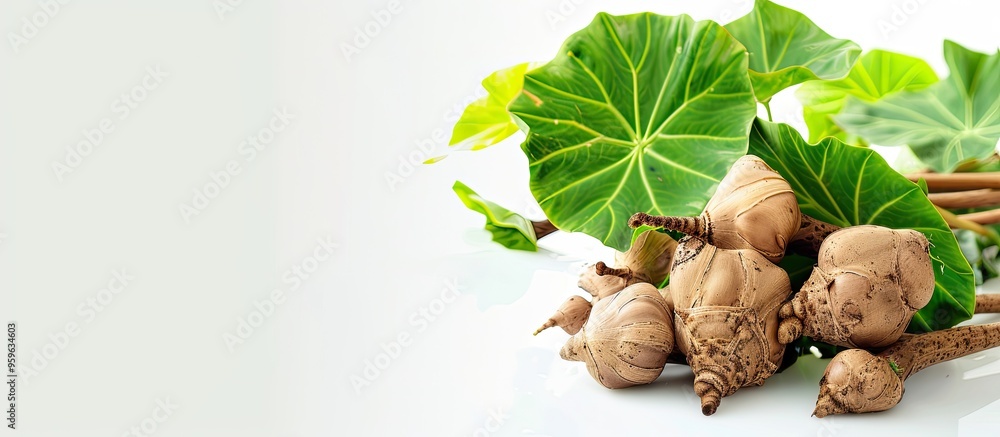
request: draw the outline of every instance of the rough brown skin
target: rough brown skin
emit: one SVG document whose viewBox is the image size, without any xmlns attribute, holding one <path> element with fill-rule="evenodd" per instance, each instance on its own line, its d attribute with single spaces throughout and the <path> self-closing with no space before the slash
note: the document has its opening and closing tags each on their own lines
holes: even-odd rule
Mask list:
<svg viewBox="0 0 1000 437">
<path fill-rule="evenodd" d="M 910 230 L 895 230 L 877 226 L 866 225 L 845 228 L 832 234 L 824 241 L 819 254 L 818 263 L 810 277 L 796 296 L 782 307 L 779 340 L 785 345 L 804 335 L 816 340 L 845 347 L 870 348 L 886 347 L 900 338 L 914 313 L 928 303 L 934 291 L 934 273 L 928 253 L 929 243 L 923 234 Z"/>
<path fill-rule="evenodd" d="M 615 389 L 654 382 L 662 371 L 674 347 L 674 335 L 670 309 L 655 287 L 647 283 L 638 283 L 595 303 L 589 319 L 580 332 L 571 337 L 559 353 L 564 360 L 583 361 L 592 377 L 605 387 Z"/>
<path fill-rule="evenodd" d="M 976 294 L 976 300 L 975 313 L 979 314 L 986 313 L 996 313 L 1000 312 L 1000 294 Z"/>
<path fill-rule="evenodd" d="M 562 305 L 544 324 L 535 331 L 533 335 L 537 335 L 544 330 L 554 326 L 558 326 L 571 335 L 578 333 L 589 317 L 592 307 L 591 303 L 585 299 L 579 296 L 573 296 L 566 300 Z"/>
<path fill-rule="evenodd" d="M 685 356 L 695 375 L 694 391 L 701 398 L 703 415 L 713 415 L 723 397 L 733 394 L 741 387 L 761 384 L 776 371 L 781 362 L 785 348 L 777 339 L 779 308 L 791 293 L 787 274 L 755 250 L 726 250 L 717 248 L 695 238 L 687 237 L 681 241 L 674 259 L 669 290 L 674 306 L 677 347 Z"/>
<path fill-rule="evenodd" d="M 600 299 L 611 295 L 632 284 L 644 282 L 655 284 L 661 284 L 667 276 L 677 244 L 670 236 L 650 229 L 639 236 L 629 250 L 616 256 L 616 264 L 619 268 L 610 268 L 601 262 L 585 269 L 578 282 L 578 286 L 592 295 L 595 303 Z"/>
<path fill-rule="evenodd" d="M 888 410 L 900 402 L 904 391 L 903 381 L 911 375 L 929 366 L 995 347 L 1000 346 L 1000 322 L 986 325 L 967 326 L 917 335 L 908 335 L 877 355 L 861 349 L 853 349 L 841 352 L 831 360 L 820 383 L 820 392 L 814 413 L 818 418 L 833 414 L 874 412 Z"/>
<path fill-rule="evenodd" d="M 821 246 L 826 237 L 841 228 L 838 226 L 824 222 L 803 214 L 801 218 L 800 230 L 793 235 L 788 245 L 789 251 L 812 257 L 817 257 Z"/>
<path fill-rule="evenodd" d="M 734 163 L 699 217 L 688 217 L 651 216 L 645 213 L 637 213 L 630 218 L 629 225 L 634 228 L 645 225 L 675 230 L 703 240 L 722 249 L 749 249 L 757 251 L 775 264 L 783 258 L 787 244 L 800 228 L 800 213 L 795 196 L 789 184 L 782 177 L 759 158 L 752 155 L 745 155 Z"/>
<path fill-rule="evenodd" d="M 667 359 L 667 364 L 675 364 L 688 365 L 687 360 L 683 353 L 677 348 L 675 344 L 673 349 Z M 673 314 L 673 303 L 668 287 L 664 287 L 658 291 L 666 304 L 670 314 Z M 603 291 L 599 291 L 595 294 L 607 297 L 613 294 L 607 290 Z M 600 270 L 603 263 L 599 262 L 591 271 L 596 270 Z M 616 271 L 618 269 L 613 269 L 602 272 L 606 275 Z M 630 272 L 618 270 L 617 273 L 630 274 Z M 641 283 L 641 281 L 637 281 L 636 283 Z M 574 331 L 571 335 L 576 333 Z"/>
</svg>

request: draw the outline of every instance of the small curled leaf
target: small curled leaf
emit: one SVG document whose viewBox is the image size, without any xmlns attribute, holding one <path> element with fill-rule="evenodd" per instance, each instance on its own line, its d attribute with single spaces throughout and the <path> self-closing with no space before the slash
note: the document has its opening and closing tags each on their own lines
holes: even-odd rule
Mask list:
<svg viewBox="0 0 1000 437">
<path fill-rule="evenodd" d="M 453 186 L 453 190 L 468 208 L 482 214 L 486 217 L 485 229 L 491 232 L 493 240 L 511 249 L 531 251 L 537 251 L 537 240 L 532 222 L 522 216 L 483 198 L 462 182 L 456 181 Z"/>
</svg>

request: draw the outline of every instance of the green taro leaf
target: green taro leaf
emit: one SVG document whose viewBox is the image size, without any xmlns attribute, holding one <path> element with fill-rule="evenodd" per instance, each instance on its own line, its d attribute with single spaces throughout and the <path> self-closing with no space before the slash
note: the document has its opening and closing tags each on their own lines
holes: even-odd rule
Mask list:
<svg viewBox="0 0 1000 437">
<path fill-rule="evenodd" d="M 584 232 L 621 251 L 627 250 L 632 232 L 626 221 L 634 212 L 677 215 L 699 214 L 732 163 L 746 152 L 749 125 L 756 110 L 746 69 L 746 50 L 714 21 L 696 22 L 686 15 L 671 17 L 647 13 L 617 17 L 602 13 L 586 28 L 569 37 L 553 61 L 526 74 L 523 94 L 514 101 L 509 109 L 530 131 L 522 147 L 530 162 L 531 190 L 551 222 L 563 230 Z"/>
<path fill-rule="evenodd" d="M 868 102 L 850 97 L 841 114 L 834 117 L 837 123 L 850 133 L 858 135 L 872 143 L 887 146 L 909 145 L 915 154 L 936 172 L 949 172 L 969 162 L 988 157 L 995 151 L 1000 134 L 1000 52 L 989 56 L 969 50 L 951 41 L 944 41 L 944 53 L 951 72 L 948 78 L 923 90 L 897 93 L 874 102 Z"/>
<path fill-rule="evenodd" d="M 758 119 L 751 129 L 749 153 L 757 155 L 787 179 L 796 195 L 803 213 L 820 220 L 843 227 L 864 224 L 872 224 L 893 228 L 914 229 L 926 235 L 931 244 L 930 254 L 935 274 L 935 289 L 931 301 L 915 315 L 908 328 L 912 332 L 923 332 L 948 328 L 972 317 L 975 289 L 973 273 L 949 227 L 918 186 L 890 168 L 878 154 L 870 149 L 846 145 L 833 138 L 826 138 L 814 145 L 807 144 L 794 129 L 785 124 L 771 123 Z"/>
<path fill-rule="evenodd" d="M 511 101 L 519 95 L 523 87 L 524 74 L 530 68 L 528 62 L 495 72 L 482 81 L 482 85 L 487 90 L 488 95 L 472 103 L 466 108 L 453 130 L 449 145 L 461 150 L 481 150 L 500 142 L 519 130 L 507 111 L 507 107 Z"/>
<path fill-rule="evenodd" d="M 832 116 L 841 111 L 848 96 L 868 101 L 876 101 L 888 94 L 903 90 L 916 90 L 925 88 L 939 80 L 932 68 L 921 59 L 901 54 L 880 50 L 874 50 L 862 56 L 850 71 L 847 77 L 837 80 L 822 80 L 805 82 L 795 94 L 803 106 L 803 115 L 809 130 L 809 142 L 815 142 L 824 137 L 831 136 L 849 144 L 860 145 L 867 144 L 856 135 L 849 135 L 834 123 Z"/>
<path fill-rule="evenodd" d="M 452 188 L 460 199 L 469 209 L 483 214 L 486 218 L 485 229 L 492 233 L 492 240 L 510 249 L 537 251 L 537 239 L 531 221 L 494 203 L 484 199 L 462 182 L 456 181 Z"/>
<path fill-rule="evenodd" d="M 925 179 L 921 177 L 920 179 L 919 177 L 916 183 L 920 189 L 923 194 L 926 195 L 929 193 L 929 188 Z"/>
<path fill-rule="evenodd" d="M 769 102 L 773 95 L 786 88 L 809 80 L 841 78 L 847 75 L 861 51 L 861 47 L 849 40 L 833 38 L 801 13 L 775 4 L 766 0 L 757 0 L 753 9 L 749 14 L 726 25 L 726 29 L 747 48 L 750 54 L 749 63 L 749 73 L 756 99 L 761 102 Z"/>
</svg>

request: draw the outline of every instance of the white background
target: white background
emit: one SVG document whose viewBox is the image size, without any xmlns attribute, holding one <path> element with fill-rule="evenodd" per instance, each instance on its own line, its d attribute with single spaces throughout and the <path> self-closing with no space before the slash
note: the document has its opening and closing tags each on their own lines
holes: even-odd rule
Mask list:
<svg viewBox="0 0 1000 437">
<path fill-rule="evenodd" d="M 530 334 L 574 289 L 578 266 L 609 254 L 588 238 L 551 237 L 539 253 L 511 252 L 489 241 L 480 217 L 463 207 L 449 188 L 459 178 L 488 198 L 529 215 L 538 213 L 527 187 L 526 160 L 518 149 L 519 135 L 485 152 L 454 154 L 435 166 L 408 166 L 400 161 L 426 158 L 417 143 L 444 155 L 446 138 L 465 103 L 483 94 L 477 83 L 490 72 L 516 63 L 551 59 L 565 36 L 586 25 L 597 12 L 681 14 L 727 22 L 751 9 L 747 1 L 660 2 L 563 0 L 401 1 L 401 11 L 350 58 L 343 49 L 388 1 L 328 2 L 246 0 L 221 14 L 211 1 L 138 2 L 119 0 L 67 2 L 24 44 L 10 45 L 9 34 L 22 34 L 23 20 L 43 11 L 36 1 L 11 0 L 0 3 L 0 29 L 8 42 L 0 52 L 0 321 L 17 320 L 20 361 L 37 372 L 19 386 L 19 429 L 2 435 L 47 436 L 118 436 L 145 422 L 157 436 L 470 435 L 582 435 L 762 433 L 817 435 L 919 432 L 930 436 L 975 432 L 978 420 L 998 420 L 1000 376 L 965 379 L 996 371 L 999 350 L 931 368 L 908 380 L 906 397 L 896 409 L 879 414 L 821 419 L 809 418 L 825 362 L 808 357 L 764 385 L 725 399 L 715 417 L 701 417 L 687 368 L 670 366 L 656 385 L 621 391 L 604 390 L 576 363 L 561 362 L 556 353 L 567 336 L 555 329 L 533 338 Z M 941 41 L 947 37 L 979 51 L 994 51 L 1000 41 L 999 8 L 990 2 L 916 0 L 821 2 L 780 1 L 803 12 L 833 36 L 852 39 L 866 49 L 883 48 L 923 57 L 944 77 Z M 73 171 L 58 178 L 52 167 L 106 117 L 115 127 Z M 242 168 L 200 213 L 185 220 L 179 209 L 233 160 Z M 241 141 L 267 127 L 273 111 L 284 109 L 295 116 L 253 160 L 240 153 Z M 122 120 L 112 105 L 157 66 L 168 75 Z M 225 340 L 277 288 L 288 297 L 231 349 Z M 797 103 L 787 90 L 773 102 L 776 120 L 802 124 Z M 118 268 L 134 277 L 120 294 L 101 293 Z M 320 239 L 339 245 L 324 262 L 312 258 Z M 391 360 L 379 355 L 402 333 L 410 340 Z M 896 16 L 897 30 L 885 33 L 878 26 L 906 3 L 912 12 Z M 303 266 L 313 271 L 297 288 L 285 272 Z M 449 281 L 458 283 L 461 296 L 447 304 L 440 296 Z M 152 420 L 158 401 L 178 406 L 163 421 Z M 368 361 L 385 367 L 360 386 Z M 98 296 L 106 300 L 99 313 L 79 309 Z M 78 324 L 76 335 L 60 340 L 68 322 Z M 388 172 L 400 174 L 403 181 L 387 183 Z M 425 318 L 420 309 L 440 311 Z"/>
</svg>

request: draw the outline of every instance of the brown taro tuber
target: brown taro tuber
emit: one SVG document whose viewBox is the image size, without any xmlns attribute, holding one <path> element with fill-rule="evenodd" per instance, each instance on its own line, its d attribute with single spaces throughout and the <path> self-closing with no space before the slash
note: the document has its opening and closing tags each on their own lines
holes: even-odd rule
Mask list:
<svg viewBox="0 0 1000 437">
<path fill-rule="evenodd" d="M 594 303 L 589 319 L 580 332 L 571 337 L 559 354 L 563 359 L 574 361 L 583 361 L 592 377 L 606 387 L 616 389 L 653 382 L 661 373 L 674 346 L 674 335 L 670 309 L 655 287 L 647 283 L 636 283 L 615 294 Z"/>
<path fill-rule="evenodd" d="M 534 333 L 534 336 L 545 330 L 554 326 L 558 326 L 571 335 L 576 334 L 586 322 L 592 309 L 591 303 L 582 297 L 578 296 L 572 296 L 560 307 L 554 315 L 549 318 L 547 322 L 537 329 Z"/>
<path fill-rule="evenodd" d="M 678 243 L 668 235 L 654 230 L 647 230 L 638 236 L 628 251 L 616 254 L 615 265 L 629 269 L 634 277 L 654 285 L 662 283 L 668 275 L 673 256 Z"/>
<path fill-rule="evenodd" d="M 781 308 L 780 342 L 787 344 L 804 335 L 816 340 L 845 347 L 876 348 L 888 346 L 902 335 L 914 313 L 927 304 L 934 291 L 934 274 L 928 252 L 929 242 L 923 234 L 910 230 L 895 230 L 877 226 L 866 225 L 841 229 L 828 237 L 821 247 L 817 265 L 799 293 Z"/>
<path fill-rule="evenodd" d="M 587 268 L 581 276 L 578 285 L 594 297 L 594 302 L 617 292 L 632 284 L 645 282 L 657 285 L 663 282 L 667 276 L 674 252 L 678 243 L 668 235 L 654 230 L 649 230 L 640 234 L 627 252 L 617 254 L 615 263 L 619 268 L 609 268 L 601 262 Z"/>
<path fill-rule="evenodd" d="M 995 347 L 1000 346 L 1000 322 L 986 325 L 966 326 L 916 335 L 907 335 L 887 349 L 876 355 L 861 349 L 852 349 L 841 352 L 831 360 L 820 383 L 820 394 L 813 414 L 819 418 L 833 414 L 874 412 L 887 410 L 899 403 L 904 391 L 904 380 L 911 375 L 929 366 Z"/>
<path fill-rule="evenodd" d="M 775 264 L 783 258 L 788 241 L 800 230 L 801 214 L 794 194 L 789 184 L 782 177 L 759 158 L 752 155 L 746 155 L 736 161 L 699 217 L 661 217 L 640 213 L 634 214 L 628 222 L 631 227 L 646 225 L 671 229 L 703 240 L 722 249 L 753 249 Z"/>
<path fill-rule="evenodd" d="M 669 290 L 674 305 L 677 348 L 684 354 L 695 375 L 694 391 L 701 398 L 703 415 L 712 415 L 723 398 L 748 385 L 760 385 L 776 371 L 782 360 L 785 348 L 777 339 L 778 309 L 791 293 L 789 279 L 785 272 L 756 251 L 719 249 L 700 240 L 687 237 L 681 241 L 674 259 Z"/>
</svg>

